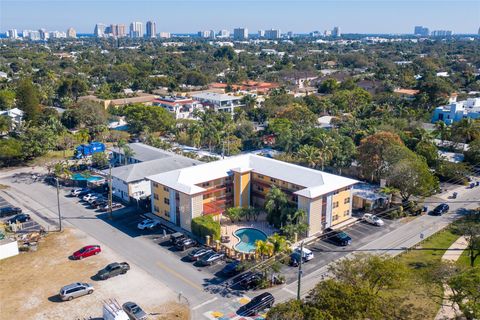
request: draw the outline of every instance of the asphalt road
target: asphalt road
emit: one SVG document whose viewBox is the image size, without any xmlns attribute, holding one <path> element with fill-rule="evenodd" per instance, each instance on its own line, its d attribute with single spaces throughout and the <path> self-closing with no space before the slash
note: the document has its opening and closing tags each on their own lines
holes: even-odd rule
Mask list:
<svg viewBox="0 0 480 320">
<path fill-rule="evenodd" d="M 61 192 L 60 202 L 64 224 L 78 228 L 109 247 L 129 261 L 141 268 L 187 299 L 193 311 L 193 319 L 202 319 L 203 315 L 213 310 L 228 314 L 234 313 L 238 307 L 238 298 L 244 296 L 253 297 L 261 292 L 216 291 L 207 289 L 218 287 L 218 279 L 213 275 L 220 269 L 221 265 L 203 268 L 197 267 L 181 258 L 189 252 L 178 253 L 168 247 L 162 233 L 147 233 L 136 230 L 135 226 L 142 218 L 134 213 L 128 213 L 112 221 L 106 215 L 87 208 L 79 202 L 79 198 L 65 196 L 67 189 Z M 426 237 L 440 230 L 461 214 L 462 209 L 478 207 L 480 199 L 480 188 L 468 189 L 462 188 L 455 203 L 450 203 L 451 213 L 440 217 L 424 215 L 408 222 L 398 221 L 386 221 L 385 227 L 378 227 L 359 222 L 346 230 L 352 238 L 353 244 L 345 248 L 338 247 L 322 240 L 318 240 L 306 246 L 315 253 L 315 258 L 304 265 L 301 294 L 305 295 L 316 283 L 324 278 L 329 263 L 352 254 L 351 250 L 380 250 L 375 252 L 395 255 L 401 253 L 404 249 L 415 245 Z M 56 188 L 31 180 L 28 175 L 13 177 L 14 171 L 0 174 L 0 183 L 10 185 L 8 189 L 0 191 L 1 196 L 7 201 L 22 208 L 41 224 L 49 225 L 58 220 Z M 284 266 L 283 270 L 287 280 L 286 284 L 269 290 L 279 302 L 296 297 L 297 286 L 296 268 Z M 436 198 L 432 200 L 446 201 Z M 473 201 L 468 203 L 461 201 Z"/>
</svg>

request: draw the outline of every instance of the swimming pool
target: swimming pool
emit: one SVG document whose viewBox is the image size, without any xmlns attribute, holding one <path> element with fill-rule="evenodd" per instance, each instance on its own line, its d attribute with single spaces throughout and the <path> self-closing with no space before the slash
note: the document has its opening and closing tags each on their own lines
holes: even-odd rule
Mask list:
<svg viewBox="0 0 480 320">
<path fill-rule="evenodd" d="M 73 173 L 71 179 L 77 181 L 87 181 L 91 182 L 103 180 L 104 178 L 100 176 L 92 176 L 94 175 L 88 176 L 84 176 L 83 174 L 79 173 L 75 173 L 74 175 Z"/>
<path fill-rule="evenodd" d="M 237 251 L 245 253 L 250 253 L 255 251 L 255 241 L 260 240 L 264 241 L 267 239 L 267 235 L 263 232 L 257 229 L 253 228 L 244 228 L 235 230 L 234 235 L 239 241 L 234 247 Z"/>
</svg>

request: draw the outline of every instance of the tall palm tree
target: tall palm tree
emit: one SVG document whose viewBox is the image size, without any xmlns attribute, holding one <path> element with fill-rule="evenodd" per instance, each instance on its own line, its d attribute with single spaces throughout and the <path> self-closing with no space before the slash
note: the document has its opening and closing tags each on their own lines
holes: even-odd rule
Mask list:
<svg viewBox="0 0 480 320">
<path fill-rule="evenodd" d="M 316 167 L 320 157 L 320 151 L 317 147 L 309 145 L 302 145 L 299 149 L 297 153 L 297 156 L 300 162 L 307 164 L 310 168 L 314 168 Z"/>
<path fill-rule="evenodd" d="M 284 236 L 279 235 L 278 233 L 274 233 L 273 235 L 268 238 L 268 242 L 272 244 L 273 246 L 273 250 L 274 254 L 278 253 L 285 252 L 289 249 L 289 243 Z"/>
<path fill-rule="evenodd" d="M 434 134 L 435 134 L 440 137 L 440 139 L 442 143 L 450 137 L 450 128 L 443 121 L 439 121 L 435 123 L 435 127 Z"/>
<path fill-rule="evenodd" d="M 274 248 L 273 244 L 267 241 L 257 240 L 255 243 L 256 251 L 257 255 L 258 253 L 262 258 L 266 256 L 269 257 L 274 254 Z"/>
</svg>

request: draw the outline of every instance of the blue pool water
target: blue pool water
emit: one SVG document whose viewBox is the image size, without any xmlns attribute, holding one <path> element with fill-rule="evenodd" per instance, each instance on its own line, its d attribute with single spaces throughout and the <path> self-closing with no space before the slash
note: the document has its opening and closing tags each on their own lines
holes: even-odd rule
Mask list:
<svg viewBox="0 0 480 320">
<path fill-rule="evenodd" d="M 240 252 L 249 253 L 255 251 L 255 241 L 260 240 L 264 241 L 267 239 L 267 235 L 263 232 L 257 229 L 251 228 L 243 228 L 235 231 L 234 236 L 238 238 L 240 242 L 235 245 L 235 249 Z"/>
<path fill-rule="evenodd" d="M 85 180 L 90 182 L 95 181 L 103 180 L 104 178 L 100 176 L 89 176 L 87 177 L 83 175 L 80 173 L 76 173 L 72 175 L 72 180 L 80 181 L 84 181 Z"/>
</svg>

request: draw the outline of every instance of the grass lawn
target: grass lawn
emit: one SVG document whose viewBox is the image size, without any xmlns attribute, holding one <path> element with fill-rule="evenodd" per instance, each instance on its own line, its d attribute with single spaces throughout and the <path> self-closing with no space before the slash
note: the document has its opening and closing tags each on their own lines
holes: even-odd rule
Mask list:
<svg viewBox="0 0 480 320">
<path fill-rule="evenodd" d="M 34 165 L 39 166 L 44 165 L 52 161 L 58 161 L 72 158 L 74 153 L 74 150 L 67 150 L 65 151 L 50 151 L 45 155 L 37 158 L 33 160 L 30 164 L 30 165 Z"/>
<path fill-rule="evenodd" d="M 412 272 L 412 277 L 409 278 L 410 284 L 407 288 L 397 293 L 407 298 L 408 303 L 410 303 L 414 306 L 423 310 L 425 314 L 423 315 L 424 319 L 433 319 L 438 311 L 440 302 L 438 298 L 432 298 L 432 294 L 439 297 L 444 289 L 439 286 L 428 286 L 421 280 L 433 270 L 436 264 L 440 262 L 445 250 L 411 250 L 397 257 L 398 261 L 403 262 Z M 453 234 L 448 228 L 428 238 L 422 243 L 420 247 L 427 248 L 448 248 L 460 236 Z"/>
<path fill-rule="evenodd" d="M 470 267 L 470 260 L 468 251 L 465 250 L 457 261 L 457 265 L 463 266 L 466 267 Z M 474 266 L 480 266 L 480 258 L 476 258 Z"/>
</svg>

